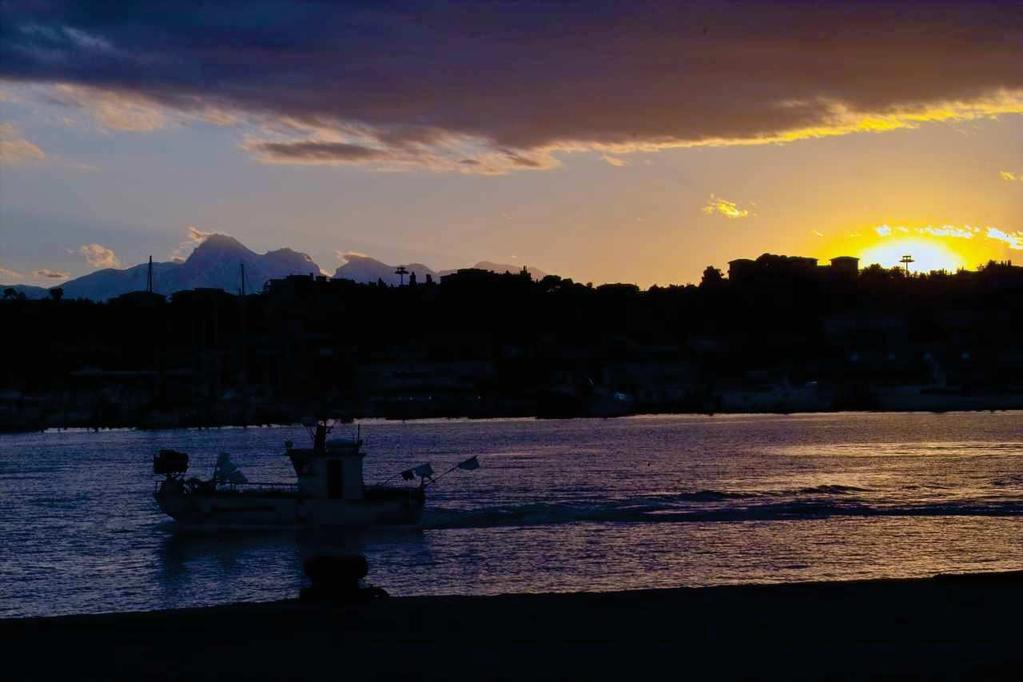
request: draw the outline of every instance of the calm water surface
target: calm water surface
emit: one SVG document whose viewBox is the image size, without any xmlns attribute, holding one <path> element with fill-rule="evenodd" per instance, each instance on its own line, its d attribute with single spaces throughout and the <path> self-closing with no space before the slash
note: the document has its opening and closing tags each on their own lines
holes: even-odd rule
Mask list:
<svg viewBox="0 0 1023 682">
<path fill-rule="evenodd" d="M 370 560 L 372 582 L 398 595 L 598 590 L 925 575 L 947 572 L 1023 569 L 1023 412 L 949 414 L 843 414 L 782 416 L 642 417 L 614 420 L 365 423 L 366 482 L 378 482 L 413 464 L 430 461 L 438 472 L 475 453 L 481 457 L 481 470 L 451 474 L 430 491 L 425 531 L 346 535 L 299 533 L 181 533 L 161 515 L 152 497 L 151 456 L 159 448 L 172 447 L 192 454 L 192 473 L 208 474 L 219 451 L 228 451 L 252 481 L 291 482 L 282 442 L 306 443 L 304 428 L 73 432 L 0 436 L 0 617 L 168 608 L 294 597 L 301 585 L 303 557 L 337 548 L 364 552 Z"/>
</svg>

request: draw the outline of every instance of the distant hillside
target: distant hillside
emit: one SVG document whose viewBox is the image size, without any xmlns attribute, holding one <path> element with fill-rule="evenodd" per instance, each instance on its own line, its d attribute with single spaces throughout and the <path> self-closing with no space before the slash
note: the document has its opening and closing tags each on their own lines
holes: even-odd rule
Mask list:
<svg viewBox="0 0 1023 682">
<path fill-rule="evenodd" d="M 288 249 L 282 249 L 262 254 L 255 253 L 233 238 L 225 235 L 212 235 L 200 244 L 186 261 L 180 262 L 157 262 L 153 264 L 154 290 L 158 293 L 169 295 L 179 291 L 197 288 L 218 288 L 231 292 L 238 292 L 240 284 L 240 265 L 245 264 L 246 288 L 250 291 L 259 291 L 266 281 L 294 274 L 320 273 L 320 269 L 308 255 Z M 144 263 L 125 269 L 104 269 L 66 282 L 63 286 L 66 298 L 85 298 L 95 300 L 105 300 L 133 291 L 145 290 L 148 266 Z"/>
<path fill-rule="evenodd" d="M 400 281 L 400 276 L 394 273 L 398 266 L 387 264 L 365 255 L 350 253 L 345 255 L 346 262 L 336 269 L 333 279 L 344 279 L 362 283 L 375 283 L 381 280 L 390 285 L 398 285 Z M 428 273 L 436 279 L 439 277 L 438 272 L 421 263 L 412 263 L 403 265 L 411 273 L 415 272 L 418 282 L 424 282 Z"/>
<path fill-rule="evenodd" d="M 29 299 L 40 299 L 49 297 L 49 289 L 37 286 L 17 284 L 15 285 L 0 284 L 0 296 L 6 289 L 12 289 L 18 294 L 22 294 Z"/>
<path fill-rule="evenodd" d="M 401 277 L 395 273 L 398 265 L 391 265 L 365 255 L 357 254 L 345 254 L 346 262 L 338 267 L 334 275 L 334 279 L 345 279 L 363 283 L 375 283 L 381 280 L 390 285 L 398 285 Z M 415 272 L 418 281 L 422 283 L 428 273 L 436 280 L 445 275 L 453 273 L 458 269 L 435 270 L 421 263 L 403 264 L 410 273 Z M 496 263 L 489 261 L 481 261 L 470 267 L 500 273 L 508 272 L 517 273 L 522 269 L 522 265 L 512 265 Z M 536 282 L 548 274 L 536 268 L 527 267 L 527 270 Z"/>
</svg>

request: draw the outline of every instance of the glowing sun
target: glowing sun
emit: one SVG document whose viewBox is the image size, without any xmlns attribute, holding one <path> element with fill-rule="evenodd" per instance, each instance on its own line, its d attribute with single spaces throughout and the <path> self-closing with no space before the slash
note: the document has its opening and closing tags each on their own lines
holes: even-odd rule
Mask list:
<svg viewBox="0 0 1023 682">
<path fill-rule="evenodd" d="M 965 266 L 965 260 L 962 255 L 954 251 L 945 244 L 933 239 L 911 237 L 910 238 L 887 240 L 866 248 L 861 252 L 860 257 L 863 265 L 878 264 L 888 268 L 902 265 L 901 259 L 908 254 L 913 260 L 910 269 L 916 272 L 929 272 L 935 270 L 944 270 L 952 272 Z"/>
</svg>

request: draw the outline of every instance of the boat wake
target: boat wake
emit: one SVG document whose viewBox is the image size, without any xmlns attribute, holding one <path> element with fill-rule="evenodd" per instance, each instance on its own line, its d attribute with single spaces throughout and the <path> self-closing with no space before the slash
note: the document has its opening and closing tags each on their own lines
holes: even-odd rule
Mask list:
<svg viewBox="0 0 1023 682">
<path fill-rule="evenodd" d="M 428 510 L 424 518 L 424 529 L 461 529 L 570 524 L 575 523 L 649 523 L 773 521 L 792 520 L 817 520 L 835 517 L 961 517 L 965 516 L 1004 517 L 1023 516 L 1023 500 L 962 500 L 932 503 L 906 504 L 882 504 L 830 498 L 773 501 L 757 494 L 745 495 L 701 491 L 679 495 L 671 500 L 660 497 L 598 502 L 530 503 L 470 510 L 439 508 Z M 685 502 L 732 502 L 697 508 Z M 847 495 L 848 491 L 831 494 Z"/>
<path fill-rule="evenodd" d="M 664 497 L 673 498 L 679 501 L 708 502 L 737 499 L 760 499 L 812 495 L 853 495 L 868 492 L 868 489 L 854 486 L 831 484 L 822 485 L 785 490 L 761 491 L 731 491 L 701 490 L 693 492 L 671 493 Z"/>
</svg>

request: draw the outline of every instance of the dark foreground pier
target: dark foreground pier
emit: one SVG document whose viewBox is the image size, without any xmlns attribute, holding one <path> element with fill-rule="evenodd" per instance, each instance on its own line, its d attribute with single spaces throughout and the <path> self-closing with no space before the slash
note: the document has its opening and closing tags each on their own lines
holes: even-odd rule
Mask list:
<svg viewBox="0 0 1023 682">
<path fill-rule="evenodd" d="M 96 615 L 0 621 L 3 679 L 18 680 L 362 680 L 366 679 L 545 680 L 743 679 L 814 680 L 886 679 L 899 680 L 1019 679 L 1023 666 L 1023 572 L 901 580 L 724 587 L 601 593 L 379 599 L 335 607 L 295 601 L 144 613 Z"/>
</svg>

